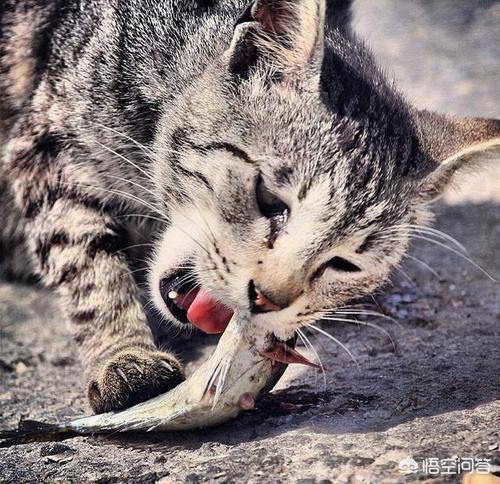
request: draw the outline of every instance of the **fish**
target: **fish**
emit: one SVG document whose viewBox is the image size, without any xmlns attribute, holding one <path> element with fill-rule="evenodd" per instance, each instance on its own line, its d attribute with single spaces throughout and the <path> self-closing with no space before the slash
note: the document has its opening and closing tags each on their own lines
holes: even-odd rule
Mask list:
<svg viewBox="0 0 500 484">
<path fill-rule="evenodd" d="M 282 376 L 288 364 L 295 363 L 318 367 L 294 349 L 295 341 L 294 336 L 285 342 L 278 339 L 271 333 L 247 320 L 234 315 L 221 337 L 213 354 L 195 370 L 189 378 L 168 392 L 119 412 L 110 412 L 58 423 L 48 423 L 26 420 L 21 422 L 18 429 L 0 432 L 0 447 L 33 441 L 62 439 L 78 435 L 141 431 L 150 432 L 161 432 L 187 430 L 215 426 L 234 418 L 244 411 L 253 409 L 257 400 L 270 391 Z"/>
</svg>

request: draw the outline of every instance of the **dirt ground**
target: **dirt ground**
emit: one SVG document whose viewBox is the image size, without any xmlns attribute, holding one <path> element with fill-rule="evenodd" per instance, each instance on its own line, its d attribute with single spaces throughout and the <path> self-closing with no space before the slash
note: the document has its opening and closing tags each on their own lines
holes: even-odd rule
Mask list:
<svg viewBox="0 0 500 484">
<path fill-rule="evenodd" d="M 257 409 L 216 429 L 172 434 L 74 438 L 61 442 L 35 443 L 0 449 L 0 482 L 150 483 L 191 482 L 294 482 L 302 484 L 337 482 L 366 483 L 458 480 L 456 473 L 435 475 L 421 468 L 430 459 L 488 459 L 493 471 L 500 472 L 500 300 L 498 285 L 465 260 L 436 245 L 421 241 L 415 243 L 410 255 L 426 262 L 434 272 L 409 258 L 391 286 L 375 296 L 378 306 L 398 323 L 377 319 L 369 320 L 392 334 L 397 350 L 385 334 L 370 327 L 339 323 L 326 328 L 350 349 L 358 365 L 341 349 L 324 338 L 313 338 L 326 369 L 326 387 L 322 375 L 299 366 L 288 370 L 277 389 L 260 403 Z M 453 113 L 500 117 L 500 2 L 455 0 L 359 0 L 356 7 L 356 25 L 410 98 L 420 106 Z M 51 420 L 88 414 L 80 385 L 80 370 L 75 350 L 52 293 L 26 286 L 0 283 L 0 428 L 14 427 L 21 417 Z M 470 180 L 461 192 L 448 194 L 436 207 L 436 227 L 454 237 L 467 247 L 470 257 L 498 279 L 500 275 L 500 171 L 498 166 Z M 397 463 L 411 456 L 420 466 L 418 472 L 402 475 Z"/>
</svg>

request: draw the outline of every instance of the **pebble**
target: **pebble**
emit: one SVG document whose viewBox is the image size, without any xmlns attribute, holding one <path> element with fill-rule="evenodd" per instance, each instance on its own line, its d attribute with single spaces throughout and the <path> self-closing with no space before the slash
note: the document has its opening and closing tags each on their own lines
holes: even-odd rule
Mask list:
<svg viewBox="0 0 500 484">
<path fill-rule="evenodd" d="M 14 399 L 14 396 L 12 392 L 10 391 L 6 391 L 8 392 L 0 393 L 0 402 L 6 402 Z"/>
<path fill-rule="evenodd" d="M 65 464 L 69 462 L 74 458 L 72 457 L 65 457 L 56 455 L 54 456 L 46 456 L 41 460 L 45 463 L 57 463 L 61 465 Z"/>
<path fill-rule="evenodd" d="M 6 372 L 10 372 L 14 371 L 14 369 L 12 365 L 6 361 L 0 358 L 0 370 L 2 370 Z"/>
<path fill-rule="evenodd" d="M 393 294 L 387 297 L 386 301 L 390 304 L 396 304 L 394 305 L 405 303 L 403 304 L 410 303 L 416 301 L 416 296 L 412 294 L 406 293 L 404 294 Z"/>
<path fill-rule="evenodd" d="M 51 456 L 68 452 L 72 452 L 75 450 L 65 444 L 56 442 L 57 443 L 51 443 L 43 445 L 40 449 L 40 456 L 44 457 Z"/>
<path fill-rule="evenodd" d="M 20 361 L 19 362 L 15 364 L 15 370 L 16 374 L 21 375 L 25 373 L 28 369 L 28 368 L 24 362 Z"/>
</svg>

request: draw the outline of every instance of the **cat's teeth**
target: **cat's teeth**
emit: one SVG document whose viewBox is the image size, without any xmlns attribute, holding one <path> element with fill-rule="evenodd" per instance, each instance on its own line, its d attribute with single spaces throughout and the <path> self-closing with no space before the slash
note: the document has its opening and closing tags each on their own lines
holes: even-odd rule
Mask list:
<svg viewBox="0 0 500 484">
<path fill-rule="evenodd" d="M 168 297 L 173 300 L 177 298 L 178 297 L 178 293 L 175 291 L 173 290 L 168 293 Z"/>
</svg>

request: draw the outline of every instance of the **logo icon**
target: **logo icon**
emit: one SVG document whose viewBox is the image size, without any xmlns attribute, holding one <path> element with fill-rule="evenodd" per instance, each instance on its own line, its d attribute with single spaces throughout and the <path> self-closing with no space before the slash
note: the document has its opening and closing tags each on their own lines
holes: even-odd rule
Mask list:
<svg viewBox="0 0 500 484">
<path fill-rule="evenodd" d="M 399 462 L 398 466 L 400 473 L 405 474 L 410 474 L 418 472 L 419 468 L 418 463 L 410 456 L 406 457 L 408 458 L 403 459 Z"/>
</svg>

